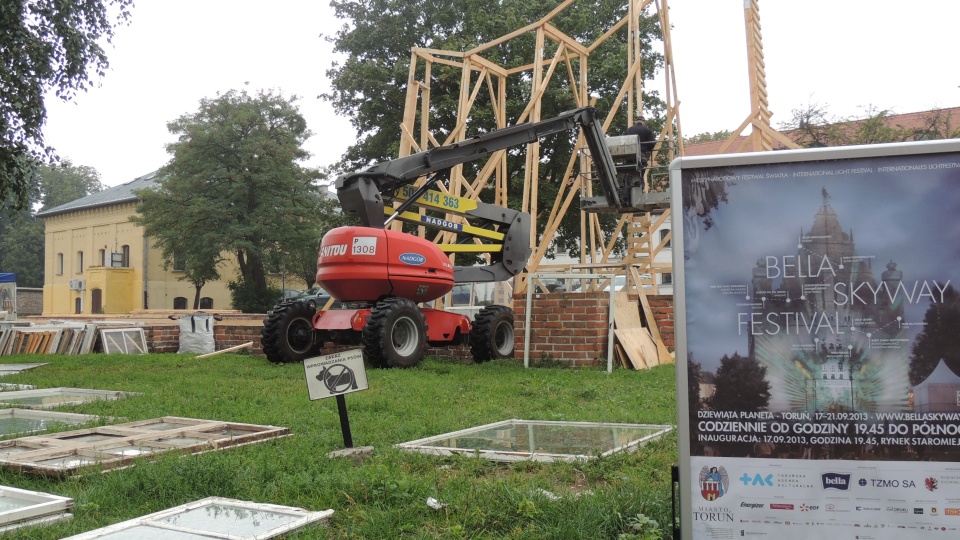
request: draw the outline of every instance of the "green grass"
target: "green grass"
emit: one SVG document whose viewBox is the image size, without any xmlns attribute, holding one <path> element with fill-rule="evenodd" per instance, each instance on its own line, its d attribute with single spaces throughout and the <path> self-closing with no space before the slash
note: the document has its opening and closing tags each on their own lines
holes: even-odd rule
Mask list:
<svg viewBox="0 0 960 540">
<path fill-rule="evenodd" d="M 110 416 L 130 421 L 169 415 L 290 427 L 292 437 L 195 456 L 165 456 L 122 470 L 67 479 L 42 478 L 0 470 L 0 484 L 72 497 L 75 517 L 71 522 L 7 533 L 4 539 L 56 539 L 211 496 L 336 511 L 328 527 L 310 527 L 287 538 L 382 539 L 540 539 L 613 538 L 631 532 L 630 521 L 641 513 L 665 525 L 670 523 L 670 467 L 678 459 L 675 433 L 629 454 L 573 463 L 498 463 L 467 456 L 430 456 L 396 450 L 393 444 L 508 419 L 675 424 L 674 370 L 671 365 L 640 372 L 530 368 L 507 361 L 465 365 L 430 359 L 408 370 L 367 370 L 370 389 L 345 396 L 354 446 L 374 446 L 376 452 L 362 460 L 325 457 L 328 452 L 344 448 L 335 399 L 309 401 L 302 365 L 273 365 L 262 358 L 246 355 L 222 355 L 204 359 L 169 354 L 137 356 L 110 355 L 5 357 L 5 362 L 50 362 L 45 366 L 3 379 L 45 387 L 70 387 L 133 391 L 143 395 L 62 408 L 58 410 Z M 432 511 L 425 502 L 431 496 L 447 505 Z M 540 490 L 561 496 L 554 501 Z"/>
</svg>

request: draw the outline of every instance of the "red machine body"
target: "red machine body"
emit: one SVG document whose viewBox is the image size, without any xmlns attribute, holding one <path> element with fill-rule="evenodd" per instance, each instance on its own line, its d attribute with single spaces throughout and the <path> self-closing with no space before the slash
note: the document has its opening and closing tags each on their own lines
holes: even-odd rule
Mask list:
<svg viewBox="0 0 960 540">
<path fill-rule="evenodd" d="M 448 257 L 431 241 L 401 232 L 368 227 L 340 227 L 329 231 L 323 237 L 318 256 L 316 281 L 340 302 L 374 302 L 386 296 L 406 298 L 418 303 L 434 300 L 451 291 L 454 284 L 453 266 Z"/>
</svg>

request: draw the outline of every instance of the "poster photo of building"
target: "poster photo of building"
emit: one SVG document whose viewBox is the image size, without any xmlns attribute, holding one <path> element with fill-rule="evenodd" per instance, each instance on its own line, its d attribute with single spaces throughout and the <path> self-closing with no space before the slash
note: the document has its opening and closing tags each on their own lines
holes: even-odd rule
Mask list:
<svg viewBox="0 0 960 540">
<path fill-rule="evenodd" d="M 960 215 L 960 143 L 916 143 L 681 159 L 672 166 L 676 237 L 682 236 L 677 259 L 677 356 L 682 470 L 681 481 L 688 484 L 694 539 L 766 534 L 776 522 L 813 523 L 789 538 L 820 537 L 817 522 L 859 538 L 894 538 L 899 527 L 960 527 L 960 462 L 960 225 L 953 216 Z M 863 529 L 888 518 L 891 531 L 864 535 Z M 709 398 L 693 389 L 710 387 Z"/>
</svg>

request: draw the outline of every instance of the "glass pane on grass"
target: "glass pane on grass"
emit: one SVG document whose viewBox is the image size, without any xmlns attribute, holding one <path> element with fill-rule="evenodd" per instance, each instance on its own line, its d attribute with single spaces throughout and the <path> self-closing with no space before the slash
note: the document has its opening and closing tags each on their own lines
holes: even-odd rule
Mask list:
<svg viewBox="0 0 960 540">
<path fill-rule="evenodd" d="M 244 537 L 260 535 L 274 529 L 289 525 L 297 521 L 301 517 L 282 513 L 250 509 L 219 504 L 215 504 L 187 511 L 181 514 L 158 520 L 158 523 L 164 523 L 193 530 L 206 531 Z"/>
<path fill-rule="evenodd" d="M 8 494 L 0 495 L 0 513 L 4 512 L 8 512 L 12 510 L 18 510 L 27 507 L 37 505 L 37 501 L 24 499 Z"/>
<path fill-rule="evenodd" d="M 216 537 L 180 531 L 158 528 L 145 525 L 138 525 L 123 530 L 97 536 L 94 538 L 105 540 L 188 540 L 199 539 L 208 540 Z"/>
<path fill-rule="evenodd" d="M 662 436 L 672 430 L 672 426 L 660 425 L 509 420 L 401 444 L 396 446 L 405 449 L 433 453 L 479 453 L 490 459 L 513 460 L 519 458 L 568 460 L 595 457 L 630 450 Z"/>
</svg>

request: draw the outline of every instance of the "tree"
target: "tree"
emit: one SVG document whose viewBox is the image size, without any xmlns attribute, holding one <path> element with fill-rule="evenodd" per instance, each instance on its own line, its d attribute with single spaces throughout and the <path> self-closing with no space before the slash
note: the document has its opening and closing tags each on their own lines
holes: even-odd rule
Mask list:
<svg viewBox="0 0 960 540">
<path fill-rule="evenodd" d="M 910 385 L 916 385 L 922 382 L 931 374 L 942 359 L 954 373 L 960 373 L 960 335 L 957 331 L 960 326 L 960 295 L 950 284 L 944 292 L 942 303 L 932 302 L 925 314 L 923 329 L 912 345 L 909 368 Z"/>
<path fill-rule="evenodd" d="M 76 0 L 72 1 L 38 0 L 11 0 L 0 3 L 0 62 L 4 67 L 0 72 L 0 120 L 2 124 L 2 138 L 0 142 L 0 199 L 7 200 L 17 209 L 28 208 L 30 200 L 29 189 L 40 164 L 53 158 L 53 150 L 44 143 L 42 129 L 46 119 L 45 95 L 52 91 L 59 99 L 70 100 L 78 90 L 85 90 L 93 84 L 90 75 L 91 70 L 102 77 L 108 66 L 107 56 L 101 44 L 112 40 L 115 25 L 128 21 L 133 0 Z"/>
<path fill-rule="evenodd" d="M 765 379 L 766 367 L 760 365 L 757 360 L 734 353 L 733 356 L 724 355 L 721 359 L 715 378 L 716 393 L 710 398 L 710 405 L 713 410 L 753 411 L 765 410 L 771 396 L 769 382 Z"/>
<path fill-rule="evenodd" d="M 73 164 L 69 159 L 63 159 L 57 165 L 41 167 L 40 172 L 40 184 L 39 182 L 41 210 L 47 210 L 59 206 L 100 191 L 104 189 L 99 172 L 92 167 Z"/>
<path fill-rule="evenodd" d="M 298 164 L 310 155 L 301 147 L 311 134 L 295 105 L 296 97 L 287 98 L 266 90 L 250 96 L 246 91 L 231 91 L 212 99 L 203 99 L 197 112 L 185 115 L 167 125 L 179 139 L 166 148 L 174 157 L 160 171 L 156 188 L 138 193 L 141 200 L 134 218 L 164 251 L 164 257 L 169 260 L 178 250 L 197 265 L 212 265 L 218 259 L 211 254 L 227 253 L 238 262 L 239 275 L 233 285 L 235 306 L 246 311 L 266 311 L 276 299 L 276 293 L 267 287 L 265 262 L 273 260 L 275 252 L 292 252 L 291 246 L 300 240 L 302 227 L 318 219 L 318 188 L 313 182 L 319 174 Z"/>
<path fill-rule="evenodd" d="M 347 21 L 335 35 L 328 38 L 346 59 L 326 72 L 333 90 L 324 96 L 340 114 L 350 117 L 359 137 L 338 164 L 345 171 L 397 157 L 412 46 L 461 51 L 492 41 L 513 29 L 535 22 L 549 13 L 556 5 L 523 0 L 461 1 L 428 0 L 415 3 L 392 0 L 332 0 L 337 17 Z M 593 42 L 626 13 L 620 0 L 577 2 L 562 12 L 552 23 L 563 32 L 586 43 Z M 624 78 L 627 55 L 625 35 L 622 31 L 591 54 L 588 86 L 600 97 L 597 105 L 602 111 L 610 108 Z M 550 136 L 541 145 L 540 211 L 544 213 L 537 221 L 541 233 L 550 208 L 544 203 L 553 201 L 562 181 L 567 159 L 572 153 L 577 133 Z M 433 68 L 431 126 L 456 126 L 460 76 L 458 70 L 440 64 Z M 483 54 L 486 58 L 510 69 L 530 63 L 536 42 L 528 34 Z M 652 51 L 651 43 L 661 35 L 656 15 L 641 16 L 641 32 L 644 37 L 642 75 L 648 81 L 663 66 L 663 56 Z M 548 118 L 575 107 L 566 77 L 555 77 L 541 99 L 542 118 Z M 487 92 L 479 92 L 470 115 L 470 134 L 496 128 Z M 506 106 L 508 119 L 517 119 L 529 98 L 530 78 L 527 74 L 510 79 L 513 86 Z M 524 161 L 523 148 L 508 151 L 508 172 L 512 182 L 510 207 L 519 209 Z M 579 214 L 570 211 L 563 223 L 557 239 L 561 249 L 574 253 L 580 253 Z M 655 92 L 645 92 L 644 101 L 649 117 L 662 116 L 663 104 Z M 624 113 L 611 127 L 611 132 L 621 132 L 626 129 Z M 650 122 L 655 130 L 663 124 L 659 118 Z M 601 219 L 612 223 L 614 216 L 604 215 Z"/>
</svg>

